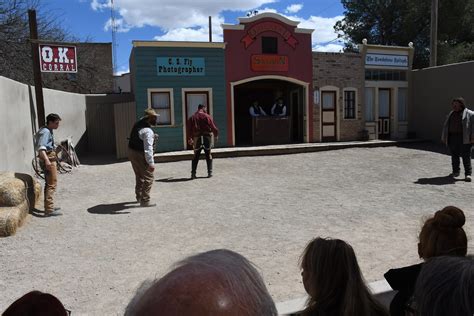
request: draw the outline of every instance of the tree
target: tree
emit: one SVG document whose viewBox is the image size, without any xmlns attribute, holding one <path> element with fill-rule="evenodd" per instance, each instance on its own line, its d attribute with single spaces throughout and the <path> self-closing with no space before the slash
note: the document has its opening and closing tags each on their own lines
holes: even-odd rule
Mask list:
<svg viewBox="0 0 474 316">
<path fill-rule="evenodd" d="M 80 44 L 78 39 L 65 30 L 61 24 L 61 18 L 47 10 L 47 7 L 42 6 L 40 0 L 0 0 L 0 75 L 30 85 L 34 85 L 31 52 L 31 48 L 28 15 L 28 9 L 35 9 L 37 13 L 38 37 L 40 41 L 63 42 L 76 46 L 77 54 L 78 72 L 73 74 L 59 73 L 42 73 L 43 87 L 78 93 L 104 93 L 113 92 L 112 48 L 110 43 L 91 43 L 88 37 Z"/>
<path fill-rule="evenodd" d="M 346 50 L 354 50 L 356 44 L 360 43 L 365 38 L 372 44 L 406 46 L 412 41 L 415 47 L 414 68 L 421 68 L 429 65 L 429 52 L 431 5 L 431 0 L 341 0 L 345 10 L 343 20 L 336 23 L 335 30 L 341 33 L 340 37 L 346 40 Z M 438 64 L 462 61 L 473 56 L 472 48 L 474 41 L 474 0 L 439 0 L 438 25 Z"/>
<path fill-rule="evenodd" d="M 33 84 L 33 75 L 31 59 L 31 49 L 29 35 L 28 9 L 34 9 L 42 13 L 37 15 L 38 33 L 39 38 L 43 40 L 59 41 L 70 41 L 74 39 L 59 24 L 60 20 L 56 16 L 43 12 L 47 12 L 46 10 L 42 11 L 39 0 L 0 0 L 0 75 L 28 84 Z"/>
</svg>

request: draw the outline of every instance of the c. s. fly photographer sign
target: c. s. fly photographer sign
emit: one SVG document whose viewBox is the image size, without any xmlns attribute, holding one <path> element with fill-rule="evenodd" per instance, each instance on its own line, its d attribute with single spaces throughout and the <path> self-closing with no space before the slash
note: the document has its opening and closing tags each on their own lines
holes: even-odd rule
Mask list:
<svg viewBox="0 0 474 316">
<path fill-rule="evenodd" d="M 77 62 L 76 47 L 74 46 L 53 45 L 45 44 L 39 44 L 40 66 L 41 72 L 48 72 L 71 73 L 77 73 Z"/>
</svg>

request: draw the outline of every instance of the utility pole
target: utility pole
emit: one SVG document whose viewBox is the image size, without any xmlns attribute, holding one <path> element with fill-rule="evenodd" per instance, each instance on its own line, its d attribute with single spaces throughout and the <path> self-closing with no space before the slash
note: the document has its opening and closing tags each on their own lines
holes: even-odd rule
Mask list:
<svg viewBox="0 0 474 316">
<path fill-rule="evenodd" d="M 115 1 L 111 0 L 111 20 L 112 40 L 112 57 L 113 71 L 112 75 L 113 79 L 113 86 L 114 92 L 117 92 L 118 88 L 117 83 L 114 76 L 117 72 L 117 52 L 116 33 L 117 27 L 115 19 L 115 13 L 114 2 Z"/>
<path fill-rule="evenodd" d="M 212 19 L 210 15 L 209 18 L 209 42 L 212 42 Z"/>
<path fill-rule="evenodd" d="M 38 122 L 39 126 L 45 126 L 45 118 L 44 101 L 42 87 L 42 80 L 40 68 L 39 57 L 38 34 L 37 29 L 36 10 L 28 10 L 29 22 L 30 35 L 31 49 L 32 60 L 34 79 L 35 89 L 36 103 Z"/>
<path fill-rule="evenodd" d="M 433 67 L 437 65 L 437 36 L 438 14 L 438 0 L 432 0 L 431 11 L 431 25 L 430 46 L 430 67 Z"/>
</svg>

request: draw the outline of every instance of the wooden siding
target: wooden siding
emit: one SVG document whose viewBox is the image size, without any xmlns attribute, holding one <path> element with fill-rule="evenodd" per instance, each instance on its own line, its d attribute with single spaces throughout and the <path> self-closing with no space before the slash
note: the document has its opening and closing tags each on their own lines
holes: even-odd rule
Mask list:
<svg viewBox="0 0 474 316">
<path fill-rule="evenodd" d="M 135 94 L 136 106 L 136 114 L 137 118 L 142 115 L 143 111 L 148 105 L 147 89 L 154 88 L 172 88 L 174 101 L 174 119 L 175 125 L 171 127 L 160 127 L 154 129 L 160 136 L 160 143 L 158 144 L 157 151 L 162 152 L 185 149 L 183 142 L 183 110 L 182 89 L 193 88 L 211 88 L 213 97 L 213 117 L 219 129 L 219 138 L 223 140 L 227 139 L 227 123 L 225 77 L 224 52 L 223 48 L 186 48 L 154 47 L 135 47 L 131 57 L 131 63 L 135 72 L 132 76 L 135 78 L 133 90 Z M 165 76 L 161 77 L 157 76 L 156 57 L 169 57 L 201 57 L 205 58 L 205 76 Z M 217 145 L 221 147 L 226 146 L 225 142 L 219 142 Z"/>
<path fill-rule="evenodd" d="M 96 103 L 94 104 L 87 104 L 86 111 L 86 122 L 88 145 L 88 150 L 93 153 L 100 153 L 115 154 L 115 127 L 114 120 L 110 120 L 114 109 L 112 103 Z"/>
<path fill-rule="evenodd" d="M 116 129 L 115 133 L 116 149 L 116 155 L 117 159 L 127 158 L 128 154 L 128 138 L 131 130 L 135 121 L 136 113 L 136 109 L 135 102 L 128 102 L 126 103 L 122 103 L 114 104 L 114 120 Z"/>
</svg>

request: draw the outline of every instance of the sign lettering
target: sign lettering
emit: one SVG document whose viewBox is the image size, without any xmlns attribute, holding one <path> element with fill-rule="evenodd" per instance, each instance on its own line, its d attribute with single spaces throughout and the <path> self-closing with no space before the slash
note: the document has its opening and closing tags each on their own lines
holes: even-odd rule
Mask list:
<svg viewBox="0 0 474 316">
<path fill-rule="evenodd" d="M 383 54 L 367 54 L 366 57 L 365 64 L 367 65 L 386 66 L 397 67 L 408 68 L 408 56 L 406 55 Z"/>
<path fill-rule="evenodd" d="M 64 46 L 44 44 L 39 44 L 40 62 L 40 66 L 41 72 L 50 72 L 73 73 L 77 73 L 77 63 L 76 46 Z"/>
<path fill-rule="evenodd" d="M 280 55 L 251 55 L 251 69 L 254 71 L 288 71 L 289 67 L 288 66 L 288 57 Z"/>
<path fill-rule="evenodd" d="M 157 57 L 157 76 L 205 76 L 205 59 L 201 57 Z"/>
<path fill-rule="evenodd" d="M 257 24 L 252 27 L 247 31 L 247 35 L 242 38 L 241 41 L 244 45 L 246 49 L 253 43 L 258 35 L 263 32 L 269 31 L 277 33 L 281 35 L 287 44 L 294 48 L 295 48 L 298 43 L 297 39 L 293 36 L 291 32 L 287 30 L 284 26 L 278 23 L 274 22 L 263 22 Z"/>
</svg>

